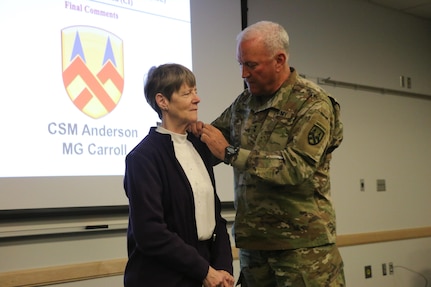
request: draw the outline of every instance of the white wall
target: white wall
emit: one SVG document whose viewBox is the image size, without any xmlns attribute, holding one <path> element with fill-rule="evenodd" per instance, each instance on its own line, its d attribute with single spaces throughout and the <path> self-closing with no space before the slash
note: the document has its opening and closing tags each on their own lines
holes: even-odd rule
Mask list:
<svg viewBox="0 0 431 287">
<path fill-rule="evenodd" d="M 199 0 L 191 0 L 193 64 L 193 70 L 196 75 L 198 92 L 201 98 L 201 102 L 199 106 L 199 116 L 201 120 L 208 123 L 215 119 L 243 89 L 243 82 L 240 76 L 240 72 L 239 67 L 236 61 L 236 36 L 241 30 L 241 20 L 240 1 L 233 1 L 225 0 L 221 1 Z M 222 201 L 233 201 L 233 176 L 231 168 L 223 164 L 221 164 L 215 167 L 216 174 L 217 190 Z"/>
<path fill-rule="evenodd" d="M 413 91 L 423 93 L 431 94 L 431 82 L 429 78 L 431 71 L 431 22 L 404 15 L 398 12 L 370 4 L 364 1 L 350 0 L 336 0 L 328 1 L 310 0 L 306 1 L 296 0 L 285 1 L 269 0 L 265 1 L 249 0 L 249 24 L 262 20 L 271 20 L 281 23 L 289 33 L 291 45 L 290 63 L 298 69 L 300 73 L 323 77 L 330 77 L 338 80 L 395 89 L 399 88 L 399 76 L 404 75 L 412 77 L 413 85 Z"/>
<path fill-rule="evenodd" d="M 337 213 L 339 234 L 347 234 L 406 228 L 430 225 L 430 212 L 431 192 L 428 184 L 431 140 L 431 100 L 386 95 L 322 86 L 341 101 L 346 140 L 335 154 L 332 169 L 333 196 Z M 413 83 L 413 92 L 431 94 L 431 23 L 362 2 L 351 0 L 288 0 L 249 0 L 249 23 L 265 19 L 279 22 L 285 26 L 291 37 L 291 52 L 290 63 L 301 73 L 312 77 L 329 77 L 336 80 L 400 90 L 399 75 L 411 76 Z M 198 89 L 202 99 L 200 117 L 209 122 L 226 107 L 243 88 L 235 56 L 235 37 L 241 28 L 239 1 L 221 0 L 192 0 L 193 62 L 198 81 Z M 126 257 L 125 231 L 116 231 L 99 235 L 71 235 L 0 241 L 0 272 Z M 380 272 L 381 264 L 390 262 L 423 273 L 431 282 L 431 238 L 418 239 L 341 248 L 346 267 L 347 287 L 377 286 L 425 286 L 421 277 L 399 267 L 392 276 L 383 277 Z M 222 167 L 217 169 L 218 190 L 224 200 L 232 200 L 232 182 L 230 168 Z M 64 284 L 60 286 L 120 286 L 123 278 L 116 277 Z M 386 179 L 388 191 L 376 193 L 375 181 L 380 178 Z M 374 274 L 372 279 L 364 279 L 364 265 L 372 265 Z M 359 192 L 359 181 L 362 177 L 365 181 L 365 192 Z"/>
<path fill-rule="evenodd" d="M 329 77 L 333 80 L 430 95 L 429 100 L 326 86 L 322 86 L 340 101 L 345 129 L 345 138 L 340 148 L 335 152 L 332 167 L 332 194 L 336 209 L 338 234 L 350 234 L 428 226 L 431 222 L 431 195 L 429 182 L 431 155 L 429 148 L 431 144 L 431 22 L 419 19 L 361 1 L 331 0 L 285 1 L 269 0 L 265 1 L 249 0 L 249 24 L 262 20 L 270 20 L 281 23 L 289 33 L 291 45 L 290 62 L 300 73 L 309 76 L 312 80 Z M 340 248 L 345 264 L 347 287 L 376 286 L 425 286 L 423 277 L 396 266 L 393 276 L 382 276 L 381 264 L 392 262 L 397 266 L 402 266 L 424 274 L 431 282 L 431 238 Z M 399 78 L 402 74 L 412 78 L 412 89 L 399 87 Z M 387 192 L 376 192 L 376 179 L 386 179 Z M 372 265 L 373 277 L 365 280 L 364 265 Z M 365 180 L 365 192 L 360 192 L 360 178 Z"/>
</svg>

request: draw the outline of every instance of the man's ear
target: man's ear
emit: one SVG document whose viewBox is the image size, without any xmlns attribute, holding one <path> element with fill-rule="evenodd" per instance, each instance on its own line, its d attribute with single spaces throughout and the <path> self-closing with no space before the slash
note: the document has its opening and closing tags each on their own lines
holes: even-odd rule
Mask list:
<svg viewBox="0 0 431 287">
<path fill-rule="evenodd" d="M 276 57 L 276 61 L 278 66 L 282 66 L 286 63 L 287 59 L 287 55 L 284 53 L 278 53 Z"/>
<path fill-rule="evenodd" d="M 162 111 L 163 110 L 167 110 L 168 108 L 168 104 L 169 102 L 167 98 L 160 93 L 157 93 L 155 97 L 156 103 Z"/>
</svg>

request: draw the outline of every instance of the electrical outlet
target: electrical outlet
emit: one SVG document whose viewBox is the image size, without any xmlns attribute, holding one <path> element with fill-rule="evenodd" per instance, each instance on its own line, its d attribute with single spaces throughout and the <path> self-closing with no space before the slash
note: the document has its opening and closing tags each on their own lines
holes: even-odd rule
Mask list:
<svg viewBox="0 0 431 287">
<path fill-rule="evenodd" d="M 399 78 L 400 82 L 400 87 L 405 87 L 405 77 L 404 76 L 400 76 Z"/>
<path fill-rule="evenodd" d="M 392 262 L 389 262 L 388 266 L 389 264 L 389 274 L 392 275 L 393 275 L 394 271 L 394 266 Z"/>
<path fill-rule="evenodd" d="M 386 191 L 386 183 L 385 179 L 377 179 L 377 191 Z"/>
<path fill-rule="evenodd" d="M 360 191 L 363 191 L 361 192 L 365 191 L 365 184 L 364 179 L 360 179 Z"/>
<path fill-rule="evenodd" d="M 367 279 L 372 277 L 372 269 L 371 265 L 366 265 L 368 266 L 364 266 L 365 278 Z"/>
<path fill-rule="evenodd" d="M 382 275 L 385 276 L 387 275 L 387 267 L 386 263 L 383 263 L 382 266 Z"/>
<path fill-rule="evenodd" d="M 410 89 L 412 88 L 412 81 L 410 77 L 407 77 L 407 88 Z"/>
</svg>

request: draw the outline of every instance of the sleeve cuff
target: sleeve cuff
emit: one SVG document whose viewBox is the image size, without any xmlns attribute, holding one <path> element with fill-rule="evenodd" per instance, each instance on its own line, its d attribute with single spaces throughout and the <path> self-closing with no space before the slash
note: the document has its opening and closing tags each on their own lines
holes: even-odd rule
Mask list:
<svg viewBox="0 0 431 287">
<path fill-rule="evenodd" d="M 240 148 L 238 155 L 235 161 L 232 162 L 232 166 L 239 169 L 243 170 L 246 169 L 246 166 L 249 155 L 251 151 Z"/>
</svg>

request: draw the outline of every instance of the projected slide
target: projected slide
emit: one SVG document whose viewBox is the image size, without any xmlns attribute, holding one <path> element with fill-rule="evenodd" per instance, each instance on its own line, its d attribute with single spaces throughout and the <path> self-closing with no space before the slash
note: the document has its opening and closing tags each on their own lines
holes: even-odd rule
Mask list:
<svg viewBox="0 0 431 287">
<path fill-rule="evenodd" d="M 23 0 L 19 1 L 0 1 L 1 56 L 0 149 L 0 178 L 25 177 L 88 176 L 124 175 L 124 157 L 148 132 L 149 128 L 159 120 L 156 113 L 146 103 L 143 91 L 143 79 L 150 66 L 171 62 L 180 63 L 192 69 L 190 13 L 190 0 L 110 0 L 98 1 Z"/>
</svg>

